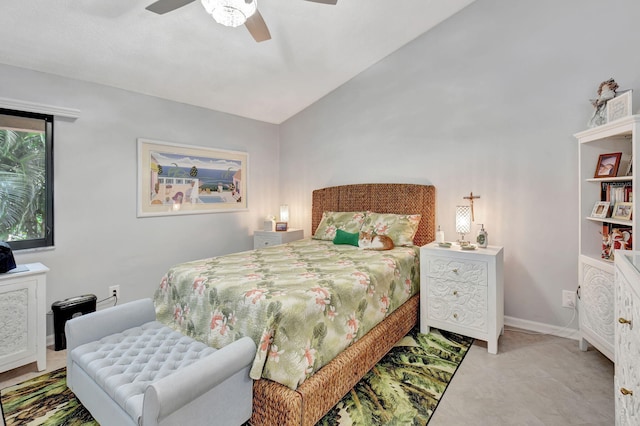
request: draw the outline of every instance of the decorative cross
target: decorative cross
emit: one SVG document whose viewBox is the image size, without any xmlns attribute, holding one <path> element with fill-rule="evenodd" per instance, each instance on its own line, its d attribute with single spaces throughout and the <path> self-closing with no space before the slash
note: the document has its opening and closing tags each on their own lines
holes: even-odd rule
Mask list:
<svg viewBox="0 0 640 426">
<path fill-rule="evenodd" d="M 472 192 L 470 192 L 470 196 L 466 196 L 462 198 L 470 200 L 471 214 L 472 223 L 474 220 L 474 212 L 473 201 L 474 199 L 478 199 L 481 197 L 479 196 L 474 196 Z"/>
</svg>

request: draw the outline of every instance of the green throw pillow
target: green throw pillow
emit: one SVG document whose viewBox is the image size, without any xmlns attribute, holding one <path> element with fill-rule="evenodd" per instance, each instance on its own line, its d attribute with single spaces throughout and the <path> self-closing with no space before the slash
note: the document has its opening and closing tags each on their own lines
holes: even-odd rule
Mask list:
<svg viewBox="0 0 640 426">
<path fill-rule="evenodd" d="M 344 231 L 340 229 L 337 229 L 335 238 L 333 240 L 333 244 L 346 244 L 355 246 L 359 246 L 358 242 L 359 240 L 359 233 L 349 233 Z"/>
</svg>

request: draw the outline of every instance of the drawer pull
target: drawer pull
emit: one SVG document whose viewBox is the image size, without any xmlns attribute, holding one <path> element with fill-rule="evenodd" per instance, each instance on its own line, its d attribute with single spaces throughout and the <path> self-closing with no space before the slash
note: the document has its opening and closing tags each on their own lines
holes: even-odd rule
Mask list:
<svg viewBox="0 0 640 426">
<path fill-rule="evenodd" d="M 633 395 L 633 391 L 627 389 L 623 387 L 619 389 L 622 395 L 628 395 L 632 396 Z"/>
<path fill-rule="evenodd" d="M 619 323 L 622 324 L 626 324 L 631 325 L 632 323 L 632 321 L 630 320 L 628 320 L 624 318 L 620 317 L 618 320 Z"/>
</svg>

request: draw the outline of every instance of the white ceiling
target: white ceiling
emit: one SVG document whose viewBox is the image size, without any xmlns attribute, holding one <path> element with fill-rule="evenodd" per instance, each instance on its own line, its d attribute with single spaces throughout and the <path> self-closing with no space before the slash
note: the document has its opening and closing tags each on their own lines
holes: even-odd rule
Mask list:
<svg viewBox="0 0 640 426">
<path fill-rule="evenodd" d="M 335 6 L 299 0 L 258 0 L 258 7 L 271 32 L 273 39 L 257 44 L 244 27 L 230 28 L 217 24 L 204 10 L 199 0 L 165 15 L 157 15 L 144 9 L 155 0 L 0 0 L 0 62 L 7 64 L 98 83 L 276 124 L 283 122 L 367 68 L 468 5 L 475 0 L 339 0 Z"/>
</svg>

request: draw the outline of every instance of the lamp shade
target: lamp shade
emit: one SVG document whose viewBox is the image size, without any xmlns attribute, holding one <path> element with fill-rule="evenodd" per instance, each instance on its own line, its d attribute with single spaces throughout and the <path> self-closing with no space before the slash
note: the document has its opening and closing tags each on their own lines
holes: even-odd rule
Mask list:
<svg viewBox="0 0 640 426">
<path fill-rule="evenodd" d="M 284 222 L 288 222 L 289 220 L 289 210 L 288 205 L 281 205 L 280 208 L 280 221 Z"/>
<path fill-rule="evenodd" d="M 470 206 L 456 206 L 456 232 L 464 234 L 471 232 L 471 210 Z"/>
<path fill-rule="evenodd" d="M 223 25 L 233 27 L 237 27 L 244 24 L 248 18 L 254 14 L 256 10 L 256 0 L 247 1 L 243 0 L 201 0 L 202 3 L 206 11 L 213 17 L 215 21 Z"/>
</svg>

